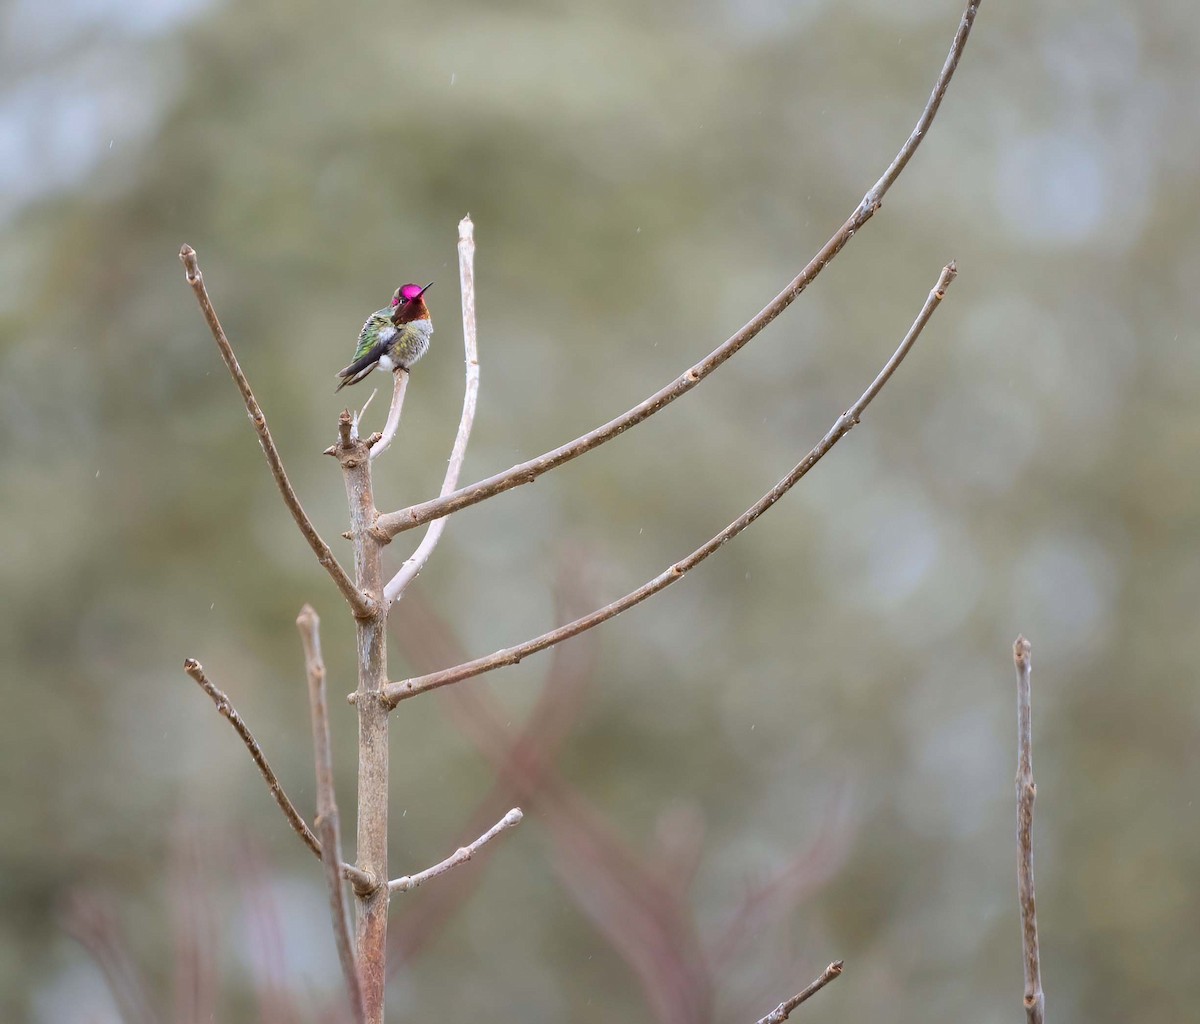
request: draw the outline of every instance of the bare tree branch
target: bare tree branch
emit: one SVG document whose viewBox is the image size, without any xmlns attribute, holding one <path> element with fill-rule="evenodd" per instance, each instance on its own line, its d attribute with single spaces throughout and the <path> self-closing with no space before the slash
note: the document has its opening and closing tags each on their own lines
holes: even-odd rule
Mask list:
<svg viewBox="0 0 1200 1024">
<path fill-rule="evenodd" d="M 474 253 L 473 224 L 468 214 L 460 223 L 458 248 L 461 286 L 465 368 L 465 388 L 462 414 L 441 490 L 443 496 L 453 492 L 460 475 L 474 420 L 479 388 L 479 366 L 477 352 L 474 274 Z M 384 604 L 389 607 L 401 597 L 407 587 L 420 573 L 432 554 L 445 527 L 446 520 L 443 516 L 432 523 L 418 548 L 386 586 L 384 592 Z M 378 448 L 371 451 L 373 459 Z"/>
<path fill-rule="evenodd" d="M 184 663 L 184 670 L 211 698 L 219 713 L 228 720 L 246 747 L 251 757 L 267 784 L 272 796 L 294 830 L 301 839 L 319 859 L 322 855 L 322 848 L 320 843 L 283 789 L 257 741 L 226 694 L 208 679 L 200 663 L 189 657 Z M 340 869 L 343 876 L 358 888 L 370 889 L 374 887 L 374 880 L 368 875 L 351 865 L 342 863 Z"/>
<path fill-rule="evenodd" d="M 389 882 L 388 889 L 392 892 L 407 892 L 427 881 L 443 874 L 457 866 L 470 860 L 476 852 L 502 832 L 519 824 L 523 818 L 523 813 L 520 808 L 513 808 L 490 829 L 469 845 L 458 849 L 455 853 L 441 862 L 415 875 L 402 876 Z"/>
<path fill-rule="evenodd" d="M 321 651 L 318 616 L 310 605 L 305 604 L 296 620 L 304 651 L 310 704 L 316 774 L 317 804 L 316 828 L 319 833 L 335 942 L 345 981 L 354 1021 L 360 1024 L 365 1020 L 362 997 L 342 885 L 340 829 L 333 774 L 331 743 L 326 694 L 326 672 Z"/>
<path fill-rule="evenodd" d="M 976 17 L 980 0 L 969 0 L 946 59 L 916 126 L 889 166 L 846 221 L 790 284 L 737 332 L 674 381 L 623 414 L 568 443 L 500 473 L 433 500 L 380 516 L 376 526 L 381 535 L 387 538 L 537 479 L 543 474 L 607 442 L 646 419 L 692 389 L 749 342 L 793 302 L 880 208 L 885 194 L 899 176 L 927 134 L 959 62 Z"/>
<path fill-rule="evenodd" d="M 353 610 L 359 618 L 372 612 L 372 602 L 358 590 L 306 514 L 289 480 L 263 414 L 219 321 L 205 287 L 195 251 L 191 246 L 184 244 L 180 251 L 180 258 L 184 265 L 186 280 L 193 290 L 218 348 L 241 394 L 276 483 L 286 504 L 302 534 Z"/>
<path fill-rule="evenodd" d="M 364 1012 L 368 1024 L 382 1024 L 384 1017 L 388 908 L 389 714 L 377 695 L 387 679 L 386 608 L 383 599 L 382 545 L 371 529 L 377 513 L 374 501 L 368 443 L 353 436 L 351 414 L 345 409 L 339 417 L 339 442 L 334 451 L 342 469 L 354 541 L 356 585 L 372 601 L 372 614 L 356 618 L 359 740 L 356 857 L 359 870 L 372 879 L 370 889 L 356 889 L 355 946 Z"/>
<path fill-rule="evenodd" d="M 834 445 L 859 422 L 861 415 L 891 377 L 914 344 L 941 301 L 957 273 L 954 262 L 944 268 L 937 283 L 901 344 L 872 383 L 854 405 L 840 416 L 824 437 L 793 470 L 745 512 L 693 553 L 630 593 L 606 606 L 554 630 L 520 644 L 442 671 L 388 684 L 383 689 L 384 700 L 391 707 L 412 696 L 502 667 L 520 662 L 524 657 L 552 646 L 606 621 L 668 587 L 759 518 L 811 470 Z"/>
<path fill-rule="evenodd" d="M 806 988 L 781 1004 L 773 1012 L 759 1019 L 758 1024 L 782 1024 L 797 1007 L 834 980 L 840 976 L 843 970 L 843 961 L 839 960 L 830 964 L 820 976 Z"/>
<path fill-rule="evenodd" d="M 383 432 L 371 447 L 369 458 L 373 461 L 387 450 L 397 434 L 398 430 L 409 377 L 409 370 L 397 366 L 393 371 L 394 388 L 389 412 Z"/>
<path fill-rule="evenodd" d="M 1041 981 L 1039 948 L 1036 916 L 1032 845 L 1032 823 L 1036 790 L 1032 770 L 1031 649 L 1030 642 L 1020 635 L 1014 643 L 1014 661 L 1016 669 L 1018 694 L 1018 770 L 1016 775 L 1018 860 L 1018 893 L 1021 918 L 1024 961 L 1024 1003 L 1028 1024 L 1043 1024 L 1045 999 Z"/>
</svg>

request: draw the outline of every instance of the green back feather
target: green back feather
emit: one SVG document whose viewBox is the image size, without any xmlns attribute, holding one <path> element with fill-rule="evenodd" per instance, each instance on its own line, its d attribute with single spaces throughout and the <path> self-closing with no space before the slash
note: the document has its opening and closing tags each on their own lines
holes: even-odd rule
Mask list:
<svg viewBox="0 0 1200 1024">
<path fill-rule="evenodd" d="M 358 340 L 358 345 L 354 355 L 354 360 L 359 359 L 373 349 L 377 342 L 380 330 L 386 326 L 392 326 L 391 316 L 394 310 L 386 308 L 377 311 L 370 316 L 364 324 Z"/>
</svg>

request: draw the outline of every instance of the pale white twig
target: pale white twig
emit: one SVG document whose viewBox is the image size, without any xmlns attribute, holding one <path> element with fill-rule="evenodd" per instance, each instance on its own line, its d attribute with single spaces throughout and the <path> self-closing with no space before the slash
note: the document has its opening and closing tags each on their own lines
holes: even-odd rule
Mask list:
<svg viewBox="0 0 1200 1024">
<path fill-rule="evenodd" d="M 379 391 L 376 387 L 372 392 L 360 410 L 354 413 L 352 422 L 351 435 L 353 439 L 359 438 L 359 426 L 366 411 L 369 406 Z"/>
<path fill-rule="evenodd" d="M 467 846 L 459 848 L 454 854 L 437 864 L 415 875 L 406 875 L 388 882 L 389 892 L 406 892 L 472 859 L 476 852 L 502 832 L 520 823 L 524 815 L 520 808 L 512 808 L 506 815 L 479 838 Z"/>
<path fill-rule="evenodd" d="M 459 261 L 462 301 L 465 371 L 466 380 L 462 414 L 440 494 L 444 496 L 453 492 L 457 486 L 474 420 L 479 387 L 473 260 L 474 256 L 473 223 L 468 215 L 459 224 Z M 390 607 L 423 569 L 439 541 L 447 520 L 443 517 L 432 522 L 417 549 L 386 586 L 384 592 L 384 607 Z M 372 451 L 372 459 L 388 438 L 385 430 L 385 441 L 379 442 Z"/>
<path fill-rule="evenodd" d="M 405 369 L 398 367 L 393 370 L 394 387 L 392 400 L 387 420 L 382 435 L 370 449 L 369 459 L 373 461 L 386 450 L 394 439 L 398 431 L 409 376 L 409 372 Z M 362 408 L 365 413 L 366 406 Z M 357 418 L 354 425 L 357 426 Z"/>
</svg>

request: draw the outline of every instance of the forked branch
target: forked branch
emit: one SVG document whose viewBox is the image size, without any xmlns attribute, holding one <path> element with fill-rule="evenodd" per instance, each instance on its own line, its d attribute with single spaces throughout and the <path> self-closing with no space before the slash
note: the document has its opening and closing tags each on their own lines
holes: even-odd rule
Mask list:
<svg viewBox="0 0 1200 1024">
<path fill-rule="evenodd" d="M 547 472 L 607 442 L 646 419 L 692 389 L 747 344 L 795 300 L 881 207 L 883 198 L 908 163 L 929 130 L 959 62 L 976 17 L 981 0 L 969 0 L 946 59 L 916 126 L 883 175 L 869 190 L 854 211 L 801 272 L 779 294 L 737 332 L 675 380 L 623 414 L 568 443 L 497 474 L 446 495 L 398 511 L 381 515 L 376 524 L 379 534 L 389 539 L 404 531 L 445 516 L 513 488 L 531 482 Z"/>
<path fill-rule="evenodd" d="M 1018 693 L 1018 769 L 1016 778 L 1018 858 L 1018 892 L 1022 931 L 1024 978 L 1024 1004 L 1028 1024 L 1044 1024 L 1044 994 L 1041 981 L 1039 947 L 1036 916 L 1032 845 L 1032 822 L 1036 790 L 1032 770 L 1031 651 L 1031 644 L 1020 635 L 1014 645 L 1014 661 L 1016 669 Z"/>
<path fill-rule="evenodd" d="M 285 503 L 302 534 L 351 607 L 355 615 L 361 617 L 371 614 L 373 604 L 358 589 L 342 567 L 305 512 L 289 480 L 261 409 L 218 319 L 204 284 L 195 249 L 186 244 L 181 247 L 180 258 L 184 265 L 186 280 L 193 290 L 219 351 L 241 394 L 250 419 L 255 429 L 275 481 Z"/>
<path fill-rule="evenodd" d="M 443 496 L 454 491 L 462 468 L 474 420 L 480 382 L 477 346 L 474 277 L 474 254 L 473 223 L 468 215 L 460 222 L 458 248 L 460 272 L 465 371 L 465 388 L 461 417 L 441 490 Z M 445 527 L 446 520 L 443 516 L 432 523 L 417 549 L 385 587 L 384 602 L 389 607 L 400 598 L 407 587 L 420 573 L 431 556 Z"/>
<path fill-rule="evenodd" d="M 208 679 L 200 663 L 189 657 L 184 663 L 184 670 L 211 698 L 218 712 L 227 719 L 246 747 L 254 763 L 267 784 L 272 796 L 293 829 L 305 844 L 318 858 L 322 858 L 322 846 L 284 790 L 257 741 L 226 694 Z M 343 862 L 340 866 L 341 874 L 357 888 L 374 889 L 374 879 L 352 866 Z"/>
<path fill-rule="evenodd" d="M 835 444 L 858 423 L 863 413 L 894 373 L 913 346 L 940 303 L 957 272 L 953 261 L 943 269 L 937 283 L 928 296 L 922 309 L 900 345 L 871 384 L 854 405 L 840 416 L 822 439 L 794 469 L 741 515 L 694 552 L 640 587 L 614 602 L 559 628 L 520 644 L 445 670 L 389 684 L 383 690 L 384 701 L 391 707 L 412 696 L 519 662 L 525 657 L 559 643 L 600 624 L 665 589 L 750 525 L 769 509 L 818 463 Z"/>
</svg>

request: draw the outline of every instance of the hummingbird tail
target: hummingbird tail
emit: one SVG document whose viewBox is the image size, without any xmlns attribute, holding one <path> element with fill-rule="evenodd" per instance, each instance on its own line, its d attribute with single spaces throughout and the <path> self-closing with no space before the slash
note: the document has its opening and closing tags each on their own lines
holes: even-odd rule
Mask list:
<svg viewBox="0 0 1200 1024">
<path fill-rule="evenodd" d="M 340 382 L 335 389 L 335 393 L 339 391 L 345 386 L 356 384 L 367 377 L 374 369 L 379 360 L 382 349 L 371 351 L 338 372 Z"/>
</svg>

